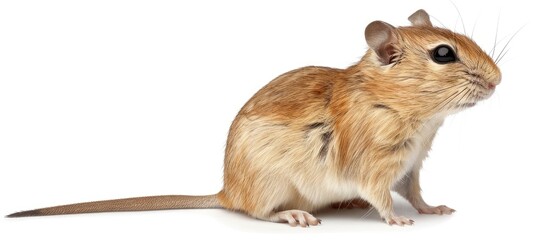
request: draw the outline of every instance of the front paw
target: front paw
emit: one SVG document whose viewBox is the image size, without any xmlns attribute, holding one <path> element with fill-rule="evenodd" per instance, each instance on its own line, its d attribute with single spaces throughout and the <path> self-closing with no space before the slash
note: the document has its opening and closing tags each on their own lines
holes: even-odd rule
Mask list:
<svg viewBox="0 0 549 240">
<path fill-rule="evenodd" d="M 417 209 L 420 214 L 428 214 L 449 215 L 456 211 L 455 210 L 444 205 L 439 205 L 441 206 L 433 207 L 429 206 L 421 207 Z"/>
</svg>

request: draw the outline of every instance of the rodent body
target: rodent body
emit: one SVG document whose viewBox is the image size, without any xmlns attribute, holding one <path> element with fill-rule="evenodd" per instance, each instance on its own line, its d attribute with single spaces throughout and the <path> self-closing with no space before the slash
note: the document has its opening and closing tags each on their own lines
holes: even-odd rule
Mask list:
<svg viewBox="0 0 549 240">
<path fill-rule="evenodd" d="M 349 80 L 351 74 L 344 70 L 314 67 L 307 67 L 281 76 L 268 85 L 246 104 L 232 125 L 227 147 L 225 169 L 225 188 L 221 195 L 223 205 L 228 208 L 243 209 L 253 213 L 255 208 L 263 209 L 261 201 L 273 202 L 277 206 L 289 199 L 299 199 L 299 201 L 290 201 L 294 208 L 310 211 L 323 207 L 332 202 L 343 201 L 360 197 L 358 186 L 363 179 L 359 179 L 378 168 L 384 173 L 388 168 L 375 162 L 376 151 L 394 150 L 401 147 L 407 149 L 399 159 L 399 167 L 395 171 L 395 183 L 418 162 L 419 155 L 425 155 L 430 146 L 431 141 L 443 119 L 436 119 L 414 126 L 402 118 L 380 99 L 361 99 L 363 94 L 357 94 L 356 99 L 349 98 L 347 89 L 353 87 Z M 257 199 L 253 196 L 263 196 L 263 189 L 275 190 L 276 194 L 269 194 L 273 199 Z M 397 133 L 410 132 L 401 136 L 392 136 L 391 131 Z M 262 176 L 251 181 L 250 176 Z M 285 89 L 278 92 L 272 89 Z"/>
<path fill-rule="evenodd" d="M 348 202 L 373 206 L 388 223 L 402 225 L 414 223 L 409 218 L 397 216 L 393 211 L 390 191 L 394 190 L 407 199 L 422 214 L 450 214 L 454 210 L 443 205 L 435 207 L 426 204 L 420 194 L 419 171 L 436 133 L 447 115 L 474 105 L 478 101 L 488 98 L 501 80 L 501 73 L 492 59 L 467 37 L 444 29 L 433 27 L 426 12 L 421 9 L 409 17 L 413 26 L 396 28 L 379 20 L 366 27 L 366 39 L 370 48 L 358 63 L 346 69 L 337 69 L 322 67 L 305 67 L 281 75 L 257 92 L 242 108 L 231 126 L 225 152 L 224 187 L 218 194 L 204 197 L 178 196 L 149 197 L 118 200 L 118 208 L 112 208 L 112 201 L 76 204 L 17 213 L 9 216 L 28 216 L 107 211 L 149 210 L 154 209 L 220 207 L 246 213 L 256 218 L 302 226 L 316 225 L 321 222 L 310 213 L 336 202 Z M 138 201 L 131 207 L 126 206 L 127 201 Z"/>
</svg>

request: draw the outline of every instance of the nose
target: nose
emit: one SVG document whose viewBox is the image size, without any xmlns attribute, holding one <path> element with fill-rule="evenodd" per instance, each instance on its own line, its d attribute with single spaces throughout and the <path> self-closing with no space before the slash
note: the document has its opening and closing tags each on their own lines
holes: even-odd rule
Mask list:
<svg viewBox="0 0 549 240">
<path fill-rule="evenodd" d="M 495 87 L 501 83 L 501 72 L 500 74 L 498 70 L 498 74 L 488 81 L 487 88 L 491 90 L 495 89 Z"/>
</svg>

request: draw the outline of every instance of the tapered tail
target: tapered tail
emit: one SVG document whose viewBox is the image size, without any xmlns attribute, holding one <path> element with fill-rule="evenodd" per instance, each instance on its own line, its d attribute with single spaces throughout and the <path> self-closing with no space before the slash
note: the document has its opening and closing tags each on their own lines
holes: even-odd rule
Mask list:
<svg viewBox="0 0 549 240">
<path fill-rule="evenodd" d="M 168 210 L 169 209 L 188 209 L 211 208 L 222 208 L 222 207 L 216 195 L 196 196 L 176 195 L 154 196 L 130 198 L 100 201 L 88 202 L 57 206 L 32 210 L 19 212 L 8 215 L 9 218 L 20 217 L 56 215 L 88 213 L 107 212 L 132 211 Z"/>
</svg>

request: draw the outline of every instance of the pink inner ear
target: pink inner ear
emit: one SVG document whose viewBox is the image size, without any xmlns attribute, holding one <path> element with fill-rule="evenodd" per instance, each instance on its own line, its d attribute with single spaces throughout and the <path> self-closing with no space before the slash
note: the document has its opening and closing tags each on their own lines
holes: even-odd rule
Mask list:
<svg viewBox="0 0 549 240">
<path fill-rule="evenodd" d="M 385 65 L 391 63 L 391 59 L 395 53 L 397 51 L 392 44 L 396 44 L 397 40 L 395 34 L 395 28 L 391 25 L 381 21 L 374 21 L 367 26 L 365 33 L 366 40 L 369 46 L 376 54 L 379 58 L 380 62 Z"/>
<path fill-rule="evenodd" d="M 385 51 L 388 56 L 388 62 L 386 64 L 394 63 L 396 60 L 398 56 L 397 53 L 397 51 L 393 44 L 387 44 L 385 47 Z"/>
<path fill-rule="evenodd" d="M 380 49 L 374 49 L 380 61 L 384 64 L 390 64 L 394 62 L 395 62 L 398 57 L 398 53 L 397 48 L 392 44 L 395 44 L 391 42 L 387 42 L 382 44 L 379 48 Z"/>
<path fill-rule="evenodd" d="M 376 53 L 378 56 L 380 61 L 385 65 L 393 63 L 397 60 L 398 56 L 398 52 L 396 47 L 392 43 L 388 42 L 390 43 L 385 43 Z"/>
</svg>

